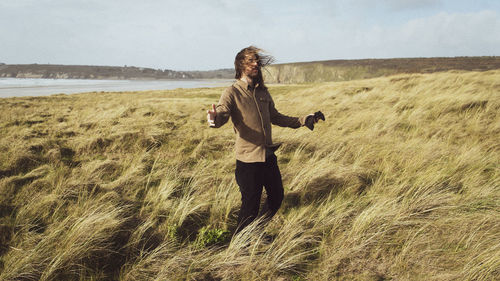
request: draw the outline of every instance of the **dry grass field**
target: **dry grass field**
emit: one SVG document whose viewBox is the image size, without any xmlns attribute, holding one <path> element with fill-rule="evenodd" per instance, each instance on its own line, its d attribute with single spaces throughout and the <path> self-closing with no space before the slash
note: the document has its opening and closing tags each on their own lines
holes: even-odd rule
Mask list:
<svg viewBox="0 0 500 281">
<path fill-rule="evenodd" d="M 229 124 L 219 129 L 209 129 L 206 124 L 206 109 L 219 98 L 223 88 L 212 88 L 141 92 L 100 93 L 0 99 L 0 280 L 492 280 L 499 279 L 500 269 L 500 71 L 483 72 L 445 72 L 430 74 L 407 74 L 367 80 L 279 86 L 269 86 L 279 111 L 291 115 L 301 115 L 321 110 L 328 120 L 317 125 L 315 130 L 274 128 L 274 140 L 285 142 L 277 153 L 285 187 L 285 198 L 282 208 L 263 232 L 251 226 L 232 238 L 241 196 L 234 180 L 233 130 Z"/>
</svg>

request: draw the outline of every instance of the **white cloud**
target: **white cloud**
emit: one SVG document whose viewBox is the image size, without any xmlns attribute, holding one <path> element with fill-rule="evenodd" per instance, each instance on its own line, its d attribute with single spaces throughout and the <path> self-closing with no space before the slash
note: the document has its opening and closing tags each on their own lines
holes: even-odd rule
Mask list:
<svg viewBox="0 0 500 281">
<path fill-rule="evenodd" d="M 372 38 L 371 42 L 378 46 L 387 45 L 385 49 L 380 48 L 380 55 L 388 57 L 396 56 L 464 56 L 487 55 L 499 55 L 500 38 L 492 34 L 500 34 L 500 19 L 498 14 L 493 11 L 482 11 L 476 13 L 458 14 L 440 13 L 430 17 L 412 20 L 400 27 L 389 28 L 382 31 L 377 40 Z"/>
<path fill-rule="evenodd" d="M 274 48 L 277 57 L 283 61 L 295 61 L 299 51 L 304 50 L 300 55 L 302 61 L 334 59 L 339 58 L 377 58 L 410 57 L 461 56 L 477 56 L 500 55 L 500 37 L 494 35 L 500 33 L 500 18 L 498 12 L 486 10 L 474 13 L 440 13 L 430 16 L 410 20 L 400 25 L 374 25 L 367 28 L 352 21 L 331 21 L 330 25 L 321 30 L 310 29 L 307 25 L 294 29 L 294 33 L 302 36 L 304 40 L 297 40 L 292 48 Z"/>
<path fill-rule="evenodd" d="M 398 10 L 417 9 L 432 8 L 438 6 L 444 2 L 441 0 L 384 0 L 382 1 L 389 9 Z"/>
<path fill-rule="evenodd" d="M 149 0 L 140 3 L 130 0 L 115 1 L 8 0 L 0 2 L 0 55 L 0 60 L 9 63 L 45 63 L 131 65 L 182 70 L 232 67 L 234 56 L 241 48 L 254 44 L 269 51 L 281 62 L 320 60 L 346 58 L 478 55 L 499 55 L 500 43 L 495 34 L 500 34 L 499 15 L 495 9 L 467 13 L 447 12 L 436 8 L 442 1 L 385 0 L 378 3 L 383 7 L 376 6 L 373 1 L 357 0 L 316 1 L 306 6 L 298 0 L 279 2 L 258 0 L 231 1 L 227 0 L 205 1 L 198 0 L 170 1 Z M 426 13 L 413 13 L 419 6 Z"/>
</svg>

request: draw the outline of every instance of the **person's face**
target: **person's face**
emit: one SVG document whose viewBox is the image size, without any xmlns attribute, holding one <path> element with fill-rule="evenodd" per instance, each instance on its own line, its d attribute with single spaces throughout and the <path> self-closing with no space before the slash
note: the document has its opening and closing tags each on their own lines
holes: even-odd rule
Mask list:
<svg viewBox="0 0 500 281">
<path fill-rule="evenodd" d="M 243 63 L 244 68 L 243 69 L 243 74 L 249 77 L 253 78 L 257 77 L 259 69 L 259 62 L 258 58 L 256 54 L 252 54 L 254 55 L 249 55 L 245 56 Z"/>
</svg>

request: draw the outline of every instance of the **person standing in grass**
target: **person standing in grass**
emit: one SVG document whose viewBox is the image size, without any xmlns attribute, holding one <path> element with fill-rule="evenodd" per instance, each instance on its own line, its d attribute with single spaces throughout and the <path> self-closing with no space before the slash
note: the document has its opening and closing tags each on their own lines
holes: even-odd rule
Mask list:
<svg viewBox="0 0 500 281">
<path fill-rule="evenodd" d="M 273 57 L 262 54 L 262 50 L 253 46 L 241 50 L 236 56 L 235 61 L 236 81 L 223 92 L 217 105 L 213 104 L 211 109 L 207 111 L 207 118 L 209 126 L 213 128 L 218 128 L 225 124 L 231 116 L 236 135 L 235 151 L 236 155 L 236 164 L 235 177 L 241 193 L 241 207 L 238 218 L 236 234 L 258 217 L 262 217 L 264 222 L 269 221 L 277 212 L 284 197 L 284 192 L 281 175 L 274 152 L 280 145 L 272 142 L 271 124 L 283 127 L 298 128 L 307 124 L 311 130 L 318 119 L 312 114 L 302 117 L 290 117 L 279 113 L 264 83 L 261 68 L 272 63 Z M 260 203 L 263 187 L 265 188 L 267 198 L 263 207 L 259 212 Z"/>
</svg>

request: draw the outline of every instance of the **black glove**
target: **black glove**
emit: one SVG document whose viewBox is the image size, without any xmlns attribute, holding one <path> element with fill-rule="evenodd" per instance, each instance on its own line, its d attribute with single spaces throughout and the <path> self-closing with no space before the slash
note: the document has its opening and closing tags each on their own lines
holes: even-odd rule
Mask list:
<svg viewBox="0 0 500 281">
<path fill-rule="evenodd" d="M 314 124 L 320 120 L 326 121 L 325 120 L 324 114 L 320 111 L 318 111 L 311 115 L 307 116 L 305 122 L 305 126 L 312 130 L 314 129 Z"/>
</svg>

